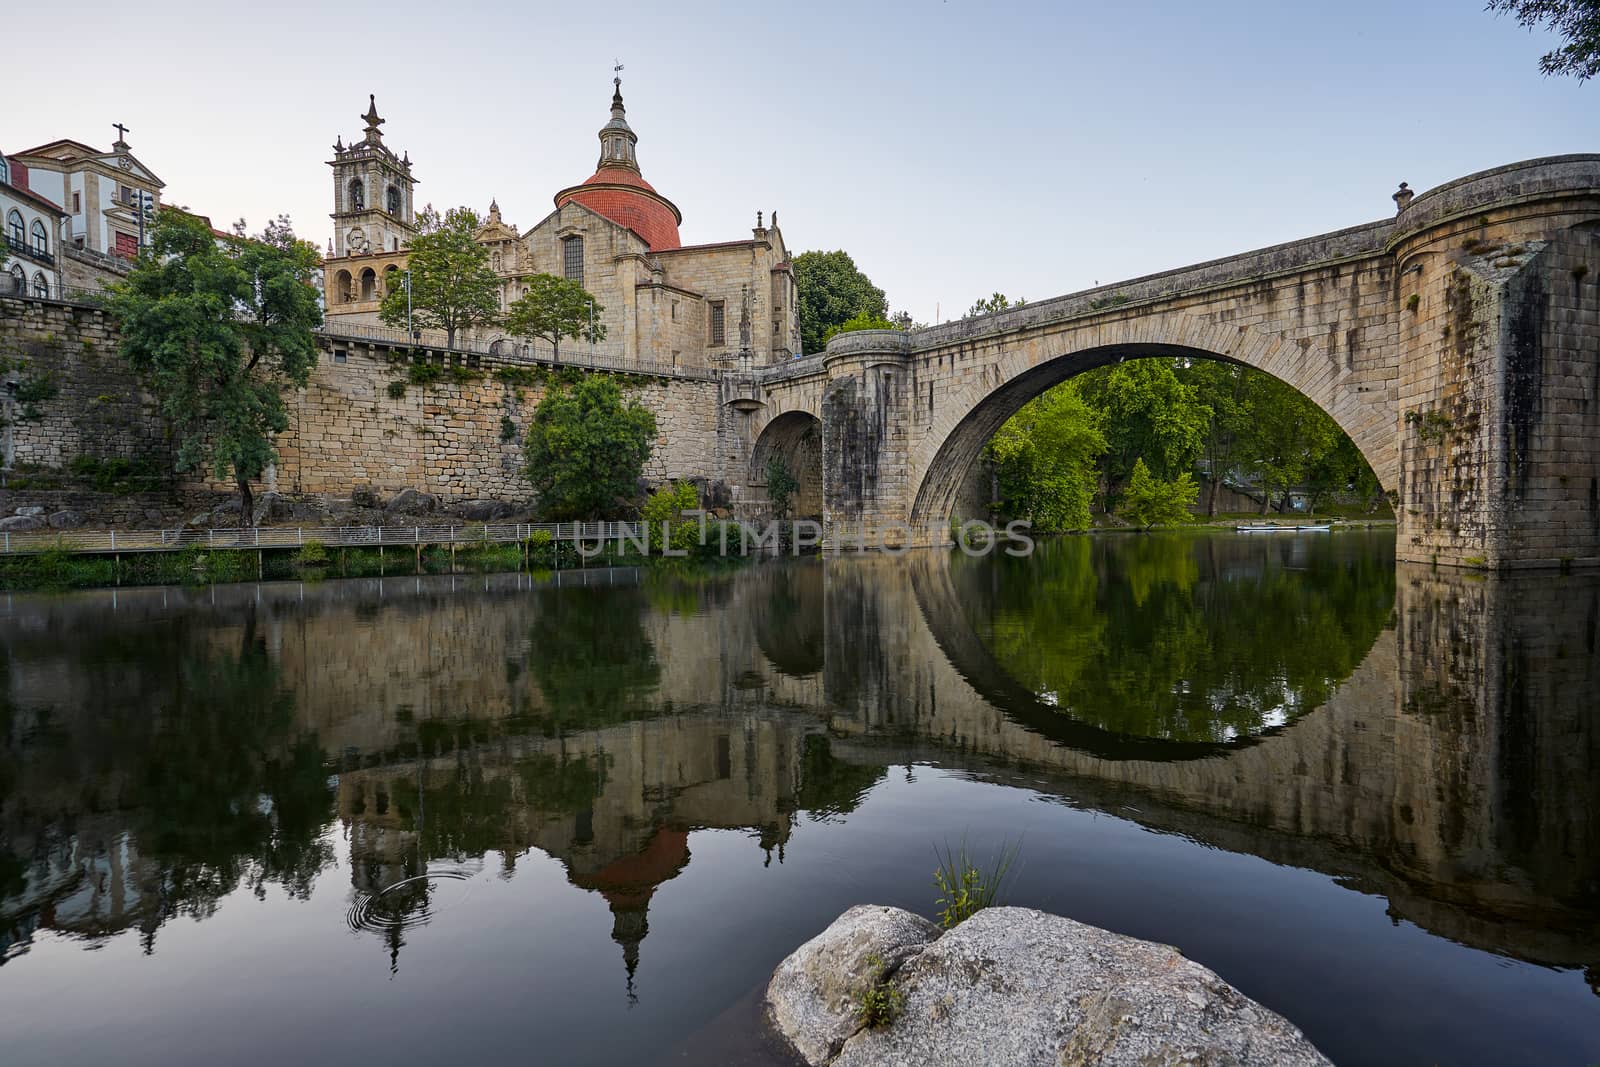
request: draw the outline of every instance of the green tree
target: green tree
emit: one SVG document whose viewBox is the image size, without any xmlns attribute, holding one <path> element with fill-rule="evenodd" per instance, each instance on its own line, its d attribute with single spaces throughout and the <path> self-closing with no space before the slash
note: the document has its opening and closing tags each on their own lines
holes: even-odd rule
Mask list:
<svg viewBox="0 0 1600 1067">
<path fill-rule="evenodd" d="M 657 553 L 668 547 L 676 552 L 691 552 L 699 547 L 699 517 L 687 513 L 699 510 L 699 495 L 694 485 L 686 480 L 666 484 L 652 492 L 641 511 L 641 518 L 646 525 L 646 533 L 650 550 Z M 669 534 L 664 538 L 664 525 Z"/>
<path fill-rule="evenodd" d="M 793 262 L 798 298 L 802 351 L 809 353 L 822 351 L 830 327 L 840 326 L 863 313 L 874 319 L 886 319 L 889 310 L 885 293 L 860 271 L 848 253 L 837 251 L 809 251 L 797 255 Z"/>
<path fill-rule="evenodd" d="M 409 245 L 407 267 L 410 280 L 410 308 L 413 328 L 443 329 L 449 346 L 454 347 L 457 331 L 496 322 L 500 311 L 500 280 L 489 266 L 489 252 L 475 239 L 482 222 L 474 211 L 468 207 L 449 208 L 442 216 L 429 204 L 417 217 L 418 232 Z M 385 294 L 379 313 L 383 321 L 393 326 L 406 326 L 408 301 L 404 286 L 396 285 Z"/>
<path fill-rule="evenodd" d="M 1124 491 L 1119 513 L 1134 525 L 1147 530 L 1158 524 L 1177 524 L 1186 519 L 1198 493 L 1192 474 L 1186 470 L 1171 480 L 1156 479 L 1142 457 L 1136 461 Z"/>
<path fill-rule="evenodd" d="M 841 324 L 829 327 L 824 333 L 823 344 L 840 333 L 868 330 L 899 330 L 904 328 L 896 320 L 882 317 L 863 311 Z"/>
<path fill-rule="evenodd" d="M 150 243 L 124 282 L 115 286 L 107 306 L 120 319 L 121 353 L 158 401 L 176 441 L 175 469 L 180 475 L 209 468 L 218 480 L 231 475 L 241 494 L 241 526 L 253 523 L 252 484 L 276 458 L 271 436 L 289 427 L 283 393 L 306 385 L 316 358 L 314 330 L 323 321 L 312 282 L 320 261 L 315 246 L 295 237 L 286 215 L 274 220 L 255 238 L 218 238 L 200 218 L 176 210 L 159 215 Z"/>
<path fill-rule="evenodd" d="M 603 340 L 607 329 L 598 319 L 604 308 L 576 281 L 541 272 L 527 279 L 527 291 L 511 304 L 506 317 L 506 327 L 514 336 L 541 339 L 552 344 L 555 357 L 559 361 L 559 345 L 562 338 L 577 339 L 581 337 L 592 342 Z"/>
<path fill-rule="evenodd" d="M 609 376 L 589 374 L 574 385 L 557 387 L 545 396 L 534 413 L 525 442 L 526 474 L 538 497 L 540 508 L 547 518 L 558 521 L 612 517 L 633 500 L 656 434 L 656 416 L 636 399 L 624 397 L 618 384 Z"/>
<path fill-rule="evenodd" d="M 768 460 L 765 469 L 767 492 L 775 516 L 781 519 L 787 517 L 795 493 L 799 487 L 798 481 L 781 455 L 773 454 Z"/>
<path fill-rule="evenodd" d="M 1097 461 L 1107 446 L 1098 414 L 1085 403 L 1072 382 L 1055 387 L 1029 402 L 1001 427 L 988 446 L 990 459 L 995 465 L 1002 507 L 1008 515 L 1029 520 L 1035 530 L 1046 533 L 1086 529 L 1091 525 L 1091 506 L 1097 478 Z"/>
<path fill-rule="evenodd" d="M 1262 513 L 1266 513 L 1274 497 L 1284 496 L 1292 488 L 1306 482 L 1327 454 L 1334 450 L 1342 433 L 1329 416 L 1295 389 L 1269 375 L 1257 372 L 1248 379 L 1247 401 L 1249 426 L 1242 448 L 1245 461 L 1254 468 L 1263 489 Z"/>
<path fill-rule="evenodd" d="M 1259 373 L 1237 365 L 1214 360 L 1195 360 L 1179 373 L 1181 380 L 1195 388 L 1197 398 L 1210 412 L 1202 451 L 1207 470 L 1206 515 L 1217 515 L 1219 489 L 1239 460 L 1243 444 L 1250 436 L 1253 415 L 1249 399 L 1250 376 Z"/>
<path fill-rule="evenodd" d="M 1078 378 L 1078 386 L 1086 402 L 1099 410 L 1109 446 L 1102 464 L 1102 480 L 1107 510 L 1141 458 L 1157 480 L 1170 481 L 1192 470 L 1204 446 L 1211 410 L 1200 400 L 1198 390 L 1177 378 L 1178 361 L 1170 358 L 1133 359 L 1107 369 L 1090 372 Z"/>
<path fill-rule="evenodd" d="M 1531 31 L 1542 26 L 1564 39 L 1564 44 L 1542 56 L 1538 65 L 1545 75 L 1572 75 L 1581 82 L 1600 73 L 1600 0 L 1489 0 L 1487 10 L 1501 14 L 1512 14 L 1521 25 Z"/>
<path fill-rule="evenodd" d="M 1003 294 L 995 291 L 990 297 L 978 299 L 969 309 L 965 317 L 969 318 L 993 313 L 1013 307 L 1020 307 L 1027 303 L 1025 299 L 1020 298 L 1013 302 Z"/>
</svg>

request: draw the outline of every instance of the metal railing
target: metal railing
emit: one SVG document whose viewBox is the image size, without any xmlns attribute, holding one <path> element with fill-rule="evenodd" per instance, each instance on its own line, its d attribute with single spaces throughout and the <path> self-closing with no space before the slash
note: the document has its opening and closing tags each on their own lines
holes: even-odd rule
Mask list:
<svg viewBox="0 0 1600 1067">
<path fill-rule="evenodd" d="M 503 365 L 537 365 L 703 379 L 712 379 L 715 375 L 710 369 L 654 361 L 629 359 L 618 352 L 594 349 L 582 342 L 574 342 L 561 350 L 560 358 L 540 353 L 529 343 L 518 338 L 504 337 L 488 340 L 458 337 L 451 345 L 441 330 L 414 330 L 410 335 L 403 329 L 357 323 L 346 323 L 330 317 L 318 331 L 327 339 L 361 342 L 399 348 L 421 348 L 483 357 Z"/>
<path fill-rule="evenodd" d="M 538 531 L 547 531 L 553 541 L 581 541 L 588 544 L 626 540 L 637 543 L 644 535 L 644 524 L 623 522 L 494 524 L 319 527 L 252 527 L 229 529 L 171 529 L 149 530 L 0 531 L 0 555 L 19 555 L 58 551 L 83 555 L 181 551 L 190 548 L 224 551 L 297 548 L 314 541 L 326 548 L 492 544 L 521 543 Z"/>
</svg>

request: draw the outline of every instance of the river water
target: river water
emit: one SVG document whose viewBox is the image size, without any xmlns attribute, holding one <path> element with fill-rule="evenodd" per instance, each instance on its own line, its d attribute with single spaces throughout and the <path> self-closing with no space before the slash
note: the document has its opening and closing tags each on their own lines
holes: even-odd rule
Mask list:
<svg viewBox="0 0 1600 1067">
<path fill-rule="evenodd" d="M 0 1063 L 536 1062 L 541 1063 L 779 1063 L 759 1027 L 759 992 L 773 965 L 851 904 L 873 901 L 933 914 L 935 848 L 1018 849 L 1008 900 L 1173 945 L 1293 1021 L 1339 1064 L 1591 1063 L 1600 1060 L 1600 577 L 1485 578 L 1395 564 L 1392 534 L 1333 534 L 1104 536 L 1048 540 L 1031 559 L 936 553 L 769 563 L 711 576 L 624 570 L 129 590 L 0 599 Z"/>
</svg>

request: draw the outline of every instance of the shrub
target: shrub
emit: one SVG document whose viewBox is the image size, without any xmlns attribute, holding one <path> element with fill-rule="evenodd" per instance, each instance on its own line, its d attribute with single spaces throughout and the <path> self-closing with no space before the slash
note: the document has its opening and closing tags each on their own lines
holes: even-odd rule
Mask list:
<svg viewBox="0 0 1600 1067">
<path fill-rule="evenodd" d="M 322 541 L 311 539 L 304 542 L 294 557 L 294 561 L 298 566 L 321 567 L 326 566 L 329 561 L 327 550 Z"/>
<path fill-rule="evenodd" d="M 855 1006 L 855 1014 L 858 1021 L 867 1028 L 879 1028 L 892 1022 L 902 1006 L 902 995 L 896 986 L 887 976 L 888 970 L 880 956 L 868 956 L 867 962 L 872 971 L 868 986 L 858 997 Z"/>
<path fill-rule="evenodd" d="M 942 852 L 936 848 L 939 864 L 934 874 L 934 883 L 940 894 L 937 903 L 940 925 L 945 929 L 953 928 L 982 909 L 995 905 L 1016 856 L 1017 847 L 1003 842 L 998 853 L 990 859 L 987 869 L 980 869 L 970 856 L 963 841 L 959 851 L 952 850 L 947 844 Z"/>
</svg>

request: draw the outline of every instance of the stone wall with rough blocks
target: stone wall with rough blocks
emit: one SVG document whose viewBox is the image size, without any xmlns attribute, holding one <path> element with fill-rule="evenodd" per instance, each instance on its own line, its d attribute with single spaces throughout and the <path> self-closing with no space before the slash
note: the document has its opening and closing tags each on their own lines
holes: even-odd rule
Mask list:
<svg viewBox="0 0 1600 1067">
<path fill-rule="evenodd" d="M 169 470 L 171 453 L 153 400 L 141 392 L 118 353 L 118 339 L 112 319 L 100 310 L 60 302 L 0 297 L 0 364 L 5 367 L 0 392 L 0 451 L 5 469 L 67 468 L 76 457 L 149 460 Z M 29 386 L 42 384 L 44 396 L 29 402 Z"/>
<path fill-rule="evenodd" d="M 448 499 L 496 498 L 523 502 L 531 495 L 524 473 L 521 445 L 534 412 L 549 388 L 549 374 L 523 385 L 500 381 L 490 366 L 468 371 L 477 377 L 459 383 L 445 380 L 426 385 L 407 384 L 403 397 L 390 396 L 390 383 L 404 380 L 406 364 L 391 364 L 382 349 L 338 346 L 323 350 L 310 387 L 291 400 L 291 429 L 279 438 L 280 461 L 267 486 L 288 493 L 348 493 L 354 486 L 370 486 L 382 495 L 412 486 Z M 640 377 L 629 379 L 623 392 L 636 396 L 657 415 L 658 437 L 644 474 L 648 480 L 691 479 L 716 482 L 717 385 L 705 379 Z"/>
</svg>

